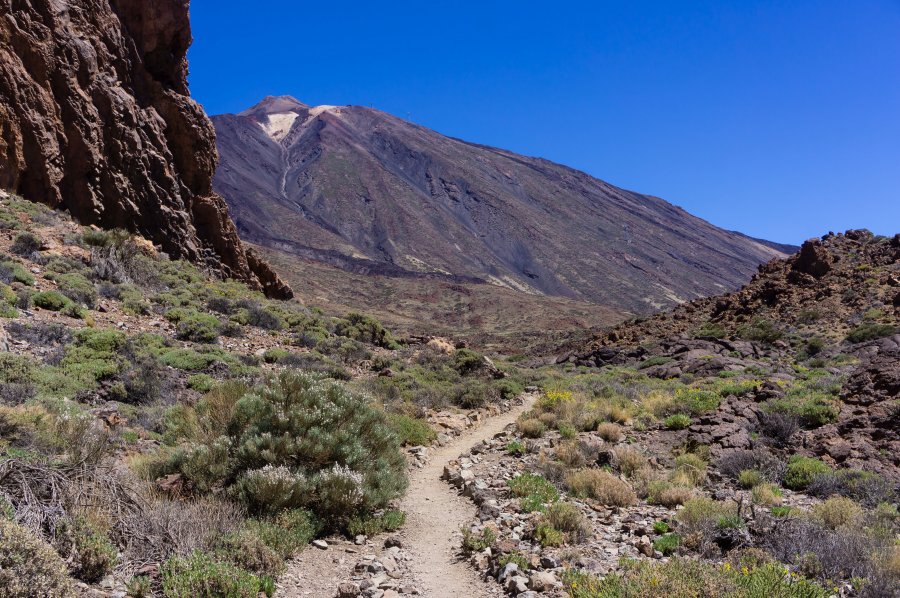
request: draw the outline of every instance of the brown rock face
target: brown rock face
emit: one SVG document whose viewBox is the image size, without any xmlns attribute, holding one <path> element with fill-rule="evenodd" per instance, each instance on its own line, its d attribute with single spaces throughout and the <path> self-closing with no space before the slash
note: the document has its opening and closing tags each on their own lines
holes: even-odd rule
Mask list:
<svg viewBox="0 0 900 598">
<path fill-rule="evenodd" d="M 11 189 L 27 198 L 70 211 L 80 222 L 127 229 L 150 238 L 173 256 L 203 263 L 223 276 L 237 278 L 276 297 L 290 297 L 290 290 L 260 259 L 249 259 L 221 198 L 212 191 L 212 178 L 218 160 L 213 127 L 201 108 L 188 96 L 186 51 L 192 41 L 186 0 L 0 0 L 0 188 Z"/>
</svg>

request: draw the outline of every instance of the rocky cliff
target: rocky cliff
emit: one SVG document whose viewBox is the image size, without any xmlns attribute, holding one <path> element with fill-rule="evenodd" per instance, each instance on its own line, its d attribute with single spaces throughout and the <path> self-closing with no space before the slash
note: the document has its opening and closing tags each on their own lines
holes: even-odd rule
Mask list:
<svg viewBox="0 0 900 598">
<path fill-rule="evenodd" d="M 276 297 L 290 297 L 291 291 L 265 263 L 242 246 L 223 200 L 211 190 L 217 161 L 214 129 L 201 108 L 188 95 L 186 54 L 192 39 L 188 15 L 189 0 L 0 0 L 0 186 L 54 207 L 70 211 L 80 222 L 129 229 L 153 240 L 172 256 L 203 263 L 223 276 L 237 278 Z"/>
</svg>

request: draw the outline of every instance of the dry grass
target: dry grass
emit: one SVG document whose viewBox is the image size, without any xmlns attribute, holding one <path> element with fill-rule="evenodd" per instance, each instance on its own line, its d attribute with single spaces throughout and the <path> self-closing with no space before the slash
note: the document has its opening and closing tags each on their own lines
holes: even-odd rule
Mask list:
<svg viewBox="0 0 900 598">
<path fill-rule="evenodd" d="M 609 422 L 600 424 L 597 428 L 597 433 L 605 442 L 616 443 L 621 440 L 623 435 L 620 426 Z"/>
<path fill-rule="evenodd" d="M 613 450 L 613 460 L 616 467 L 627 477 L 631 477 L 638 471 L 649 466 L 647 459 L 641 452 L 636 449 L 627 447 L 619 447 Z"/>
<path fill-rule="evenodd" d="M 566 487 L 576 496 L 593 498 L 602 504 L 612 506 L 628 506 L 634 504 L 637 498 L 630 485 L 609 473 L 598 469 L 584 469 L 569 473 L 565 479 Z"/>
<path fill-rule="evenodd" d="M 861 516 L 863 512 L 862 508 L 851 499 L 839 496 L 834 496 L 821 503 L 813 506 L 811 510 L 812 515 L 824 525 L 832 530 L 842 527 L 851 525 L 857 521 Z"/>
<path fill-rule="evenodd" d="M 673 414 L 676 410 L 676 405 L 675 396 L 671 393 L 659 390 L 653 390 L 642 397 L 640 402 L 642 410 L 658 418 L 667 416 Z"/>
<path fill-rule="evenodd" d="M 751 495 L 753 503 L 758 505 L 770 507 L 775 506 L 780 506 L 782 503 L 782 497 L 781 492 L 777 485 L 769 483 L 763 483 L 757 485 L 752 488 Z"/>
<path fill-rule="evenodd" d="M 554 451 L 554 455 L 556 459 L 571 468 L 578 468 L 583 467 L 587 464 L 587 460 L 582 448 L 577 440 L 571 440 L 563 443 L 556 447 Z"/>
<path fill-rule="evenodd" d="M 534 418 L 528 418 L 517 421 L 517 428 L 522 435 L 527 438 L 540 438 L 546 431 L 546 426 L 540 419 Z"/>
<path fill-rule="evenodd" d="M 652 504 L 656 504 L 671 508 L 681 505 L 695 497 L 696 493 L 692 488 L 663 481 L 656 481 L 649 484 L 648 501 Z"/>
</svg>

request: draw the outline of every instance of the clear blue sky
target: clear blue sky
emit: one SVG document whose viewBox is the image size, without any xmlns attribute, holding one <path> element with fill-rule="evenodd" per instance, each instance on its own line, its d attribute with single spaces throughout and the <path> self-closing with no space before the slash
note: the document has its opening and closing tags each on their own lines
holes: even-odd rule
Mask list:
<svg viewBox="0 0 900 598">
<path fill-rule="evenodd" d="M 563 163 L 622 187 L 662 197 L 720 226 L 778 241 L 795 242 L 833 230 L 864 227 L 885 235 L 900 232 L 900 0 L 684 1 L 549 2 L 496 0 L 411 1 L 193 0 L 192 13 L 195 42 L 190 54 L 192 92 L 211 114 L 240 111 L 267 95 L 291 94 L 307 104 L 370 105 L 449 135 Z"/>
</svg>

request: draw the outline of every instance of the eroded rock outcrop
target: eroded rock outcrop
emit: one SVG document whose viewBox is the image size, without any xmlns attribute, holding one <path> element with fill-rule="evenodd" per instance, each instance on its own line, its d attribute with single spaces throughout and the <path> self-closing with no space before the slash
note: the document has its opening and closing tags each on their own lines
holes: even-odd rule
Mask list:
<svg viewBox="0 0 900 598">
<path fill-rule="evenodd" d="M 205 263 L 223 276 L 238 278 L 276 297 L 290 296 L 290 290 L 260 258 L 248 257 L 222 199 L 212 191 L 212 178 L 217 162 L 214 129 L 201 108 L 188 96 L 186 52 L 192 40 L 186 0 L 0 0 L 0 188 L 11 189 L 27 198 L 70 211 L 80 222 L 129 229 L 153 240 L 172 256 Z"/>
</svg>

